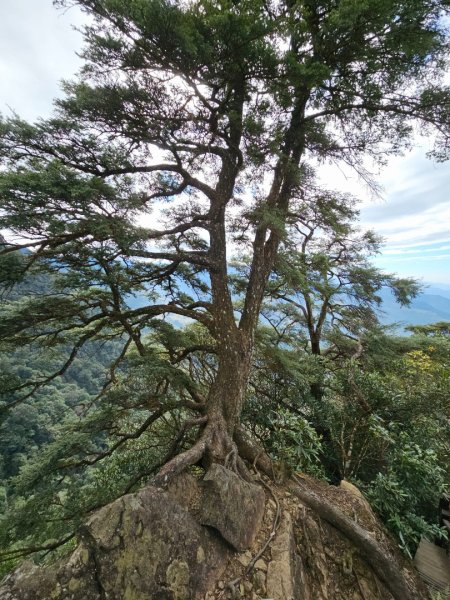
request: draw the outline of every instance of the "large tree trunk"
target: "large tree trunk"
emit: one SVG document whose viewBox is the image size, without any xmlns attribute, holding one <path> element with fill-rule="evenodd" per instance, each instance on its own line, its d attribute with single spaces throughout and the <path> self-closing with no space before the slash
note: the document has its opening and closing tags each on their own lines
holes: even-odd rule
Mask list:
<svg viewBox="0 0 450 600">
<path fill-rule="evenodd" d="M 239 457 L 233 437 L 236 427 L 239 423 L 250 375 L 255 333 L 267 282 L 274 265 L 281 239 L 279 228 L 271 228 L 263 218 L 257 226 L 253 243 L 253 257 L 240 322 L 236 323 L 232 294 L 229 286 L 228 273 L 226 225 L 226 208 L 234 193 L 236 181 L 240 168 L 240 153 L 235 151 L 239 146 L 242 133 L 244 93 L 246 88 L 242 79 L 234 83 L 235 107 L 233 117 L 230 121 L 230 140 L 229 155 L 223 162 L 211 204 L 209 232 L 210 238 L 209 259 L 212 265 L 209 271 L 211 282 L 213 326 L 211 332 L 217 343 L 218 370 L 208 395 L 205 408 L 207 421 L 194 446 L 165 465 L 154 482 L 164 482 L 195 462 L 223 462 L 227 465 L 230 455 L 232 459 L 231 467 L 239 468 L 245 477 L 246 469 Z M 297 93 L 297 99 L 286 134 L 278 164 L 274 169 L 272 185 L 265 202 L 267 210 L 276 212 L 279 217 L 287 218 L 292 191 L 298 183 L 298 168 L 303 154 L 305 133 L 303 120 L 309 92 L 301 86 Z"/>
<path fill-rule="evenodd" d="M 166 484 L 176 475 L 184 470 L 187 466 L 201 462 L 206 467 L 215 462 L 220 463 L 239 471 L 243 477 L 247 478 L 247 471 L 239 457 L 236 445 L 233 439 L 235 431 L 239 423 L 251 370 L 253 347 L 253 336 L 245 336 L 235 325 L 233 332 L 227 331 L 223 338 L 227 341 L 221 345 L 218 354 L 218 363 L 216 377 L 210 388 L 204 409 L 204 417 L 206 421 L 194 446 L 171 460 L 163 466 L 154 481 L 156 485 Z"/>
<path fill-rule="evenodd" d="M 207 462 L 223 462 L 228 454 L 234 450 L 233 437 L 235 428 L 239 424 L 245 395 L 249 380 L 252 360 L 253 346 L 252 340 L 243 335 L 237 328 L 235 334 L 227 337 L 227 344 L 223 345 L 218 356 L 218 368 L 216 377 L 210 389 L 207 401 L 206 410 L 208 421 L 206 428 L 210 433 L 207 449 Z"/>
</svg>

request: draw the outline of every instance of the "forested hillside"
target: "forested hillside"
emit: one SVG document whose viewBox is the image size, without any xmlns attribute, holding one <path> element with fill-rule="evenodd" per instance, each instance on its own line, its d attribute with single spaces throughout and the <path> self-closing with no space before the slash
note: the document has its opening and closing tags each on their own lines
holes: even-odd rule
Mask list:
<svg viewBox="0 0 450 600">
<path fill-rule="evenodd" d="M 358 228 L 358 199 L 319 184 L 316 171 L 323 162 L 346 165 L 374 189 L 377 185 L 366 165 L 378 165 L 409 148 L 417 130 L 436 142 L 429 158 L 447 160 L 450 136 L 450 91 L 445 81 L 449 50 L 445 16 L 449 9 L 448 0 L 383 0 L 265 1 L 74 0 L 89 17 L 84 32 L 83 68 L 76 80 L 63 83 L 64 97 L 56 101 L 52 117 L 30 124 L 15 115 L 0 120 L 0 207 L 2 303 L 0 307 L 2 494 L 0 555 L 9 569 L 30 552 L 47 561 L 49 552 L 67 553 L 83 538 L 73 556 L 92 556 L 96 597 L 107 597 L 100 582 L 95 552 L 83 546 L 100 508 L 117 499 L 116 508 L 148 495 L 156 497 L 186 474 L 202 480 L 204 489 L 215 472 L 250 493 L 263 511 L 270 487 L 303 473 L 333 484 L 345 479 L 358 484 L 406 554 L 411 557 L 422 534 L 445 538 L 437 523 L 436 505 L 449 480 L 449 323 L 414 328 L 408 336 L 396 336 L 380 324 L 378 310 L 387 289 L 399 306 L 406 308 L 421 290 L 416 281 L 377 269 L 372 261 L 383 243 L 376 233 Z M 420 585 L 383 534 L 372 535 L 332 503 L 331 485 L 323 498 L 294 478 L 297 496 L 362 551 L 375 574 L 395 600 L 421 599 Z M 161 574 L 162 598 L 190 598 L 185 574 L 171 571 Z M 169 578 L 176 587 L 182 577 L 185 595 L 167 592 Z M 141 494 L 125 496 L 151 483 Z M 237 551 L 250 546 L 236 541 Z M 226 541 L 229 533 L 216 527 Z"/>
</svg>

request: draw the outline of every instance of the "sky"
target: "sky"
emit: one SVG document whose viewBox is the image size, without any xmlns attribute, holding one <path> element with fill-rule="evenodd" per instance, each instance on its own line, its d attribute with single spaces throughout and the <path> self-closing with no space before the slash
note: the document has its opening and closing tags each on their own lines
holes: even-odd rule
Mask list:
<svg viewBox="0 0 450 600">
<path fill-rule="evenodd" d="M 450 285 L 450 163 L 436 164 L 426 158 L 427 140 L 423 140 L 406 156 L 393 158 L 377 177 L 382 190 L 379 198 L 373 198 L 364 184 L 354 175 L 325 167 L 320 176 L 325 184 L 351 193 L 362 200 L 361 211 L 361 227 L 373 229 L 386 240 L 382 252 L 375 262 L 381 269 L 407 277 L 414 277 L 426 282 Z M 72 27 L 81 26 L 85 18 L 78 8 L 61 11 L 54 8 L 51 0 L 0 0 L 0 112 L 7 116 L 13 110 L 30 121 L 51 115 L 53 97 L 62 96 L 59 87 L 61 79 L 70 79 L 82 65 L 76 54 L 82 47 L 82 35 Z"/>
</svg>

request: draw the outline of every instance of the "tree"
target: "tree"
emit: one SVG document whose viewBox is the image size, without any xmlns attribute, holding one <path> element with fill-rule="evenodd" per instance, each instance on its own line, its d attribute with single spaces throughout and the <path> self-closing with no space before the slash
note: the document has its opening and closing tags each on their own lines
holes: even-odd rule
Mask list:
<svg viewBox="0 0 450 600">
<path fill-rule="evenodd" d="M 430 538 L 444 535 L 437 526 L 436 509 L 441 495 L 448 485 L 449 399 L 448 340 L 443 336 L 432 341 L 424 334 L 406 337 L 374 337 L 366 343 L 365 352 L 357 364 L 353 364 L 337 373 L 328 393 L 330 408 L 328 421 L 332 434 L 334 448 L 344 476 L 359 481 L 373 506 L 388 527 L 398 538 L 401 547 L 412 556 L 423 534 Z"/>
<path fill-rule="evenodd" d="M 450 323 L 445 321 L 442 321 L 427 325 L 413 325 L 406 327 L 406 330 L 410 331 L 414 334 L 418 335 L 422 334 L 426 336 L 434 337 L 439 336 L 448 336 L 450 333 Z"/>
<path fill-rule="evenodd" d="M 307 190 L 298 204 L 293 206 L 287 225 L 289 234 L 281 243 L 273 271 L 268 282 L 266 294 L 273 303 L 263 307 L 262 315 L 278 333 L 278 345 L 292 337 L 303 338 L 305 349 L 316 357 L 322 356 L 333 361 L 350 356 L 356 359 L 363 350 L 362 341 L 365 334 L 380 326 L 378 313 L 382 300 L 379 292 L 384 288 L 390 289 L 401 305 L 408 305 L 421 288 L 412 278 L 400 278 L 377 269 L 371 261 L 378 252 L 382 240 L 372 231 L 359 232 L 357 225 L 358 214 L 354 199 L 339 194 L 321 191 Z M 311 384 L 311 392 L 319 401 L 322 395 L 322 385 L 318 379 Z"/>
<path fill-rule="evenodd" d="M 29 383 L 15 403 L 64 372 L 87 340 L 116 337 L 123 345 L 110 373 L 113 386 L 116 366 L 133 346 L 144 363 L 154 357 L 142 334 L 160 326 L 160 317 L 187 318 L 204 326 L 213 342 L 183 347 L 172 362 L 205 350 L 215 355 L 215 369 L 211 384 L 204 394 L 192 377 L 184 376 L 185 394 L 178 401 L 190 417 L 185 426 L 199 426 L 193 445 L 173 458 L 161 469 L 158 481 L 163 481 L 192 463 L 230 460 L 246 475 L 235 442 L 251 367 L 255 333 L 267 284 L 286 233 L 292 204 L 306 184 L 307 162 L 316 159 L 345 161 L 365 176 L 364 159 L 369 156 L 379 159 L 407 147 L 416 122 L 437 132 L 436 158 L 447 158 L 450 115 L 449 90 L 440 83 L 447 54 L 446 32 L 441 18 L 448 8 L 448 0 L 366 0 L 336 0 L 288 2 L 201 0 L 181 4 L 160 0 L 77 0 L 93 20 L 85 30 L 85 66 L 78 81 L 64 84 L 66 98 L 56 102 L 55 117 L 31 125 L 15 117 L 1 121 L 0 226 L 8 239 L 2 255 L 25 248 L 33 251 L 24 257 L 27 267 L 60 274 L 52 293 L 3 308 L 2 340 L 22 343 L 72 343 L 72 350 L 59 369 Z M 251 253 L 251 261 L 240 319 L 236 320 L 228 263 L 233 242 Z M 131 435 L 137 435 L 162 415 L 148 403 L 148 416 Z M 145 305 L 133 307 L 130 298 L 144 293 Z M 153 211 L 155 221 L 146 227 L 142 218 Z M 72 2 L 61 0 L 56 3 L 65 7 Z"/>
<path fill-rule="evenodd" d="M 355 482 L 363 491 L 386 526 L 397 537 L 400 547 L 412 557 L 423 534 L 429 539 L 443 536 L 436 519 L 439 500 L 449 481 L 449 343 L 448 336 L 439 334 L 430 338 L 427 331 L 411 336 L 389 336 L 384 329 L 369 331 L 362 340 L 364 351 L 358 356 L 322 361 L 326 374 L 322 385 L 320 401 L 310 392 L 311 381 L 316 379 L 314 355 L 306 351 L 298 335 L 280 336 L 271 326 L 258 331 L 257 352 L 243 417 L 248 428 L 279 466 L 292 471 L 301 471 L 333 480 L 335 476 Z"/>
</svg>

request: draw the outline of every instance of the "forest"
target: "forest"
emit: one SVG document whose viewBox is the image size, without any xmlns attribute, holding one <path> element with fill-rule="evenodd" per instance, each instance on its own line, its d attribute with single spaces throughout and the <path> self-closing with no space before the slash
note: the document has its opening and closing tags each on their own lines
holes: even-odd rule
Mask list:
<svg viewBox="0 0 450 600">
<path fill-rule="evenodd" d="M 5 574 L 31 553 L 44 561 L 73 549 L 79 527 L 94 510 L 147 484 L 164 485 L 185 471 L 201 473 L 217 462 L 247 480 L 260 455 L 249 457 L 248 439 L 270 460 L 272 480 L 281 482 L 300 472 L 335 485 L 344 479 L 356 483 L 405 554 L 412 558 L 422 536 L 446 539 L 437 521 L 437 505 L 450 484 L 450 323 L 410 326 L 405 334 L 380 323 L 381 292 L 389 290 L 403 307 L 422 291 L 419 282 L 382 271 L 373 264 L 383 240 L 374 232 L 359 229 L 358 199 L 319 184 L 317 172 L 322 164 L 344 164 L 375 190 L 376 184 L 369 167 L 409 148 L 418 130 L 436 142 L 429 158 L 444 162 L 448 157 L 450 129 L 450 91 L 444 80 L 448 66 L 448 33 L 445 25 L 450 5 L 446 0 L 298 0 L 192 0 L 75 0 L 90 19 L 84 30 L 83 68 L 77 80 L 63 83 L 64 97 L 55 101 L 53 117 L 29 124 L 16 115 L 0 119 L 0 506 L 0 573 Z"/>
</svg>

